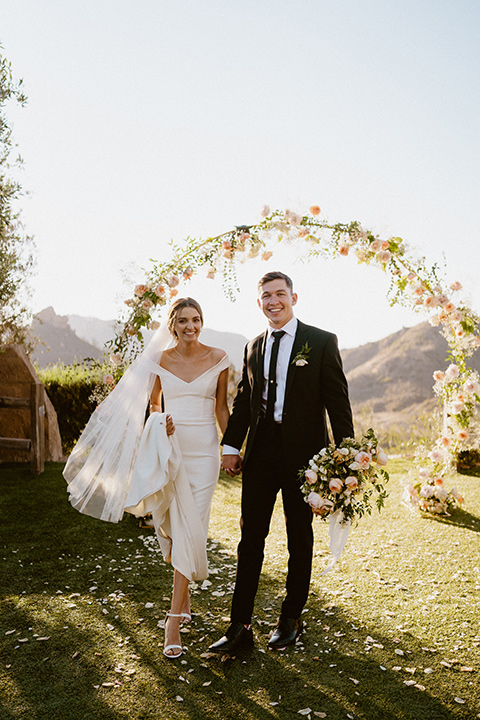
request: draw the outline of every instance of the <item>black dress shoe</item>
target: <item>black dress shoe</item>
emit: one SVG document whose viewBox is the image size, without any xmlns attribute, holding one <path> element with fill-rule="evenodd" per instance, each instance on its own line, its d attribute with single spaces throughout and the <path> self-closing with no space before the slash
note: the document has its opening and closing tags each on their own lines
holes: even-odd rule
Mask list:
<svg viewBox="0 0 480 720">
<path fill-rule="evenodd" d="M 251 628 L 247 629 L 242 623 L 233 622 L 229 627 L 225 635 L 218 641 L 212 644 L 209 648 L 209 652 L 232 654 L 242 649 L 252 648 L 254 644 L 253 637 L 253 633 Z"/>
<path fill-rule="evenodd" d="M 268 648 L 279 650 L 295 643 L 303 628 L 303 624 L 301 619 L 280 618 L 279 622 L 268 643 Z"/>
</svg>

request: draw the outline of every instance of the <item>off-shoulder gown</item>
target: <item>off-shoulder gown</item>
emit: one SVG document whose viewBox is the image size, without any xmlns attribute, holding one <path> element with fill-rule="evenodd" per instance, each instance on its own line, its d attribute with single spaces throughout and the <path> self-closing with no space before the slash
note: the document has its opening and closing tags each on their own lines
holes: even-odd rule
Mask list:
<svg viewBox="0 0 480 720">
<path fill-rule="evenodd" d="M 221 372 L 230 365 L 226 354 L 218 363 L 190 382 L 184 381 L 163 367 L 158 369 L 164 399 L 165 413 L 153 413 L 148 420 L 141 441 L 126 503 L 126 510 L 136 515 L 152 514 L 156 531 L 164 556 L 168 556 L 171 548 L 172 565 L 191 580 L 200 580 L 208 576 L 206 548 L 211 502 L 220 469 L 220 456 L 219 441 L 214 412 L 218 379 Z M 176 432 L 167 438 L 165 429 L 166 412 L 172 416 Z"/>
</svg>

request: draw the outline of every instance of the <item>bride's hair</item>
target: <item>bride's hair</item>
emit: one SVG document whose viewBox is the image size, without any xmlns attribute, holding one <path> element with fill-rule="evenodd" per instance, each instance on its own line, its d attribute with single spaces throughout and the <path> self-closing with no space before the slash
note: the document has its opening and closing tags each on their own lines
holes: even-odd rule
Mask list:
<svg viewBox="0 0 480 720">
<path fill-rule="evenodd" d="M 174 328 L 178 313 L 186 307 L 192 307 L 198 312 L 203 326 L 204 322 L 202 309 L 198 302 L 192 298 L 188 297 L 184 298 L 179 298 L 174 301 L 170 307 L 167 319 L 167 327 L 172 336 L 175 336 Z"/>
</svg>

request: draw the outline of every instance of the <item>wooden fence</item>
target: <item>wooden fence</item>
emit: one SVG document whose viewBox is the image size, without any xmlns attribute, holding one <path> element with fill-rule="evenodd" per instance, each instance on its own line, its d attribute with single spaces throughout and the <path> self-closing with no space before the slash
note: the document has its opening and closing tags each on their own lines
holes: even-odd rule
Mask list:
<svg viewBox="0 0 480 720">
<path fill-rule="evenodd" d="M 10 438 L 0 437 L 0 448 L 7 448 L 27 451 L 30 453 L 32 470 L 37 474 L 44 472 L 45 450 L 45 406 L 44 387 L 42 383 L 31 383 L 30 398 L 0 397 L 0 408 L 30 408 L 31 422 L 30 438 Z"/>
</svg>

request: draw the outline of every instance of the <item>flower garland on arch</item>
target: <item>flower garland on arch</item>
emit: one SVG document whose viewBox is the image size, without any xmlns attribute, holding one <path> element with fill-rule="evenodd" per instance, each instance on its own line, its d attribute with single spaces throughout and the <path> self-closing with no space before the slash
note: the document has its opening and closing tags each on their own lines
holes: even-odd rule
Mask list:
<svg viewBox="0 0 480 720">
<path fill-rule="evenodd" d="M 212 280 L 220 274 L 226 294 L 232 299 L 236 286 L 235 261 L 258 257 L 268 260 L 273 254 L 269 247 L 274 240 L 308 248 L 307 258 L 355 256 L 359 263 L 378 267 L 390 276 L 389 298 L 392 305 L 399 303 L 420 311 L 431 313 L 430 324 L 439 327 L 450 348 L 451 363 L 445 372 L 436 370 L 434 391 L 444 406 L 443 426 L 433 447 L 417 461 L 405 496 L 411 506 L 428 513 L 445 514 L 451 506 L 462 499 L 447 492 L 443 486 L 443 478 L 453 467 L 453 461 L 459 451 L 480 448 L 478 405 L 480 398 L 480 380 L 477 373 L 468 366 L 467 360 L 480 345 L 479 315 L 458 298 L 462 286 L 458 281 L 448 286 L 440 279 L 438 266 L 428 267 L 424 257 L 416 257 L 401 237 L 381 238 L 356 221 L 332 224 L 320 218 L 320 207 L 312 206 L 307 214 L 269 209 L 265 205 L 259 224 L 238 226 L 220 235 L 203 239 L 188 238 L 181 244 L 171 242 L 171 257 L 163 262 L 155 262 L 143 283 L 136 286 L 131 297 L 124 302 L 129 309 L 126 319 L 118 325 L 118 334 L 111 344 L 114 375 L 121 372 L 122 356 L 128 348 L 142 346 L 144 328 L 156 329 L 159 324 L 152 315 L 177 295 L 179 286 L 201 270 Z"/>
</svg>

